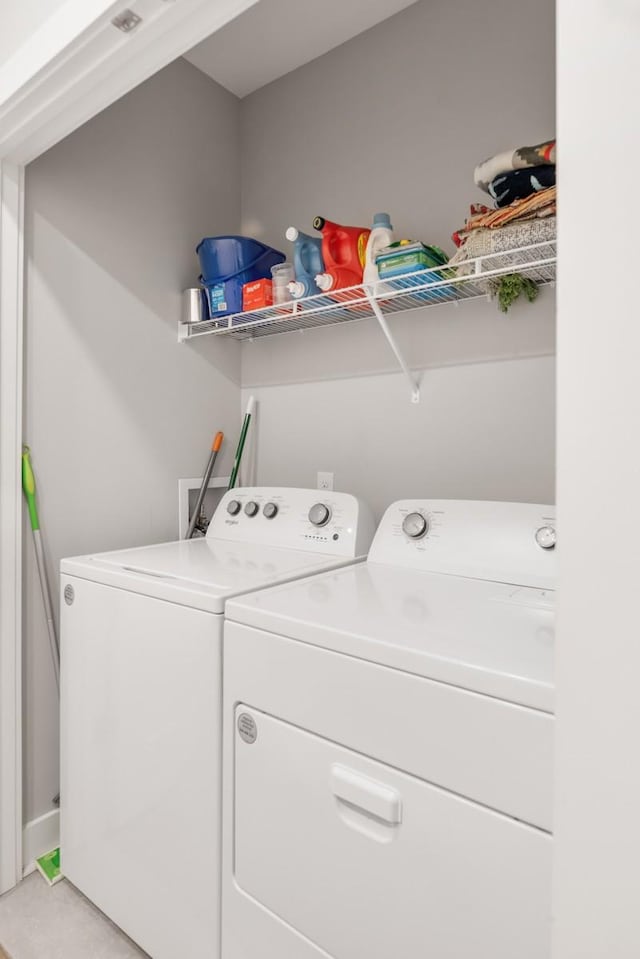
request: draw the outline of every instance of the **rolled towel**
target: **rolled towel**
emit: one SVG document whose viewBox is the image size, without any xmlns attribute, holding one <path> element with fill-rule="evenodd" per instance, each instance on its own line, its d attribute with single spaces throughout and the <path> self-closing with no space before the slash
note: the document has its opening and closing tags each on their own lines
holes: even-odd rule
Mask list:
<svg viewBox="0 0 640 959">
<path fill-rule="evenodd" d="M 516 200 L 523 199 L 534 193 L 552 186 L 556 185 L 556 167 L 551 165 L 533 167 L 523 170 L 517 170 L 497 176 L 489 185 L 488 193 L 495 199 L 497 207 L 501 208 L 509 205 Z"/>
<path fill-rule="evenodd" d="M 501 153 L 486 160 L 475 168 L 474 175 L 474 180 L 477 186 L 489 193 L 489 186 L 494 179 L 502 174 L 512 171 L 545 165 L 555 165 L 556 159 L 556 141 L 554 139 L 534 146 L 522 147 Z"/>
</svg>

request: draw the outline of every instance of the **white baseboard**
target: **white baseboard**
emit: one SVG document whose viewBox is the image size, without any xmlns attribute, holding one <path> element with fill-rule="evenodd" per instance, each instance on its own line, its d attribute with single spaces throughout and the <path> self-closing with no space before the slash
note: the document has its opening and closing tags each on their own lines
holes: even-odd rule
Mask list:
<svg viewBox="0 0 640 959">
<path fill-rule="evenodd" d="M 35 860 L 45 853 L 59 845 L 59 810 L 55 809 L 27 823 L 23 831 L 23 877 L 29 874 L 35 870 Z"/>
</svg>

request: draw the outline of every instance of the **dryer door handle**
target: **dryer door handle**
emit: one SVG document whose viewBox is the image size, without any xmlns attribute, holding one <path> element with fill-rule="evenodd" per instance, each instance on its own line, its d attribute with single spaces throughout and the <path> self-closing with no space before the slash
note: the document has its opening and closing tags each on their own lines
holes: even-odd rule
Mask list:
<svg viewBox="0 0 640 959">
<path fill-rule="evenodd" d="M 399 825 L 402 821 L 402 797 L 396 789 L 374 780 L 358 772 L 340 764 L 333 764 L 331 768 L 331 790 L 338 800 L 367 814 L 389 825 Z"/>
</svg>

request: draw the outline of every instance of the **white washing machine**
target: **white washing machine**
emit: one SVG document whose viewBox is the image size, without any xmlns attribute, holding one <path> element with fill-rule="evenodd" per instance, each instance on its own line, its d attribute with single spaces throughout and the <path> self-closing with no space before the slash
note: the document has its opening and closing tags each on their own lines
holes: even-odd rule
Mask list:
<svg viewBox="0 0 640 959">
<path fill-rule="evenodd" d="M 365 563 L 239 598 L 228 604 L 224 644 L 223 959 L 472 959 L 546 959 L 550 933 L 555 539 L 554 509 L 548 506 L 458 501 L 401 501 L 387 509 Z"/>
<path fill-rule="evenodd" d="M 225 602 L 234 595 L 365 559 L 373 533 L 373 521 L 366 507 L 350 494 L 296 489 L 238 489 L 224 495 L 204 538 L 61 561 L 61 642 L 62 646 L 61 719 L 61 848 L 63 873 L 154 959 L 218 959 L 220 944 L 221 723 L 222 640 Z"/>
</svg>

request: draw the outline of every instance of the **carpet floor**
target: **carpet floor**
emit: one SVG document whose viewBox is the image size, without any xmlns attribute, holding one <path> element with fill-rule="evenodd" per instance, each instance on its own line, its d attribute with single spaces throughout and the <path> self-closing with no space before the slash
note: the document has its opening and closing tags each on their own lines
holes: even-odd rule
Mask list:
<svg viewBox="0 0 640 959">
<path fill-rule="evenodd" d="M 65 880 L 50 888 L 38 873 L 34 873 L 24 880 L 14 889 L 0 898 L 0 941 L 7 951 L 7 959 L 149 959 L 129 939 L 71 885 Z M 0 959 L 6 958 L 0 947 Z"/>
</svg>

